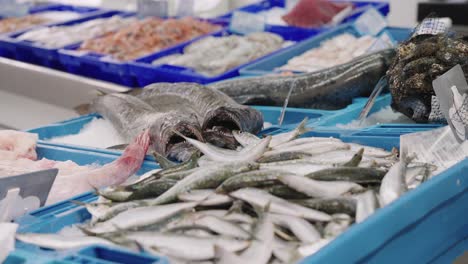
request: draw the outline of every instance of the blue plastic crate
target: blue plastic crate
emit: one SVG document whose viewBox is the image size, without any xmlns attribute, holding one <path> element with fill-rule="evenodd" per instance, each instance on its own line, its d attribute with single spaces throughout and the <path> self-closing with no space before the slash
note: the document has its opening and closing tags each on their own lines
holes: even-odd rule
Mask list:
<svg viewBox="0 0 468 264">
<path fill-rule="evenodd" d="M 437 260 L 451 261 L 465 249 L 468 232 L 468 225 L 466 221 L 466 212 L 468 208 L 468 158 L 406 194 L 388 206 L 379 210 L 363 222 L 352 227 L 314 255 L 303 259 L 300 263 L 416 263 L 427 263 Z M 71 251 L 59 252 L 41 249 L 35 246 L 18 242 L 15 250 L 6 263 L 18 263 L 18 259 L 38 263 L 77 263 L 151 263 L 146 261 L 150 256 L 143 254 L 137 254 L 110 247 L 95 246 Z M 63 202 L 40 209 L 18 220 L 20 225 L 19 232 L 57 232 L 63 227 L 86 221 L 90 216 L 85 209 L 67 200 Z M 102 154 L 82 153 L 68 157 L 68 150 L 61 148 L 50 148 L 46 146 L 39 146 L 39 155 L 47 156 L 49 152 L 59 152 L 49 158 L 61 156 L 65 159 L 71 159 L 79 163 L 88 163 L 88 159 L 83 161 L 79 155 L 89 155 L 92 159 L 104 162 L 108 162 L 117 156 L 102 157 Z M 384 138 L 360 138 L 358 143 L 387 149 L 399 146 Z M 73 198 L 84 202 L 91 202 L 96 198 L 90 193 Z M 309 132 L 304 136 L 331 136 L 317 132 Z M 340 137 L 345 142 L 356 142 L 353 138 Z"/>
<path fill-rule="evenodd" d="M 194 69 L 182 66 L 170 65 L 166 64 L 162 65 L 152 65 L 151 63 L 156 59 L 175 54 L 182 54 L 186 46 L 191 45 L 194 41 L 190 42 L 168 50 L 150 55 L 129 63 L 129 67 L 130 73 L 136 77 L 139 86 L 145 86 L 152 83 L 159 82 L 194 82 L 204 84 L 215 82 L 237 76 L 239 75 L 239 70 L 244 67 L 264 58 L 271 56 L 288 48 L 283 48 L 249 62 L 243 64 L 230 69 L 224 73 L 214 76 L 206 76 L 199 73 Z M 288 33 L 280 34 L 284 40 L 298 42 L 302 41 L 304 37 Z M 234 34 L 226 31 L 213 35 L 218 37 Z"/>
<path fill-rule="evenodd" d="M 382 15 L 386 16 L 389 12 L 389 5 L 388 1 L 346 1 L 354 4 L 355 8 L 351 14 L 341 22 L 345 23 L 350 22 L 355 20 L 370 7 L 377 9 Z M 293 34 L 299 36 L 305 37 L 309 37 L 318 33 L 319 32 L 331 29 L 327 27 L 313 28 L 305 28 L 289 26 L 271 25 L 266 24 L 266 29 L 269 31 L 280 34 L 285 33 Z M 240 11 L 252 13 L 256 13 L 270 9 L 274 7 L 285 7 L 285 0 L 264 0 L 260 2 L 250 5 L 245 6 L 233 11 Z M 229 21 L 231 19 L 233 12 L 230 12 L 226 14 L 219 17 L 220 20 Z"/>
<path fill-rule="evenodd" d="M 77 51 L 80 45 L 76 44 L 67 47 L 63 49 L 59 50 L 59 60 L 68 72 L 84 76 L 111 82 L 130 87 L 136 87 L 138 86 L 136 77 L 130 74 L 129 65 L 129 61 L 121 61 L 110 58 L 108 55 L 99 54 L 91 52 Z M 187 43 L 205 37 L 204 36 L 200 36 L 193 39 L 156 52 L 159 53 L 164 53 Z M 207 19 L 207 21 L 224 27 L 225 23 L 219 21 Z M 223 30 L 220 30 L 206 35 L 205 36 L 209 35 L 217 34 Z M 140 58 L 148 56 L 146 55 Z"/>
<path fill-rule="evenodd" d="M 322 42 L 342 34 L 347 33 L 359 36 L 359 34 L 355 29 L 352 24 L 348 23 L 337 27 L 334 29 L 320 34 L 303 41 L 300 44 L 290 47 L 258 61 L 240 69 L 241 76 L 245 75 L 250 76 L 255 76 L 269 74 L 275 72 L 275 69 L 287 64 L 288 61 L 294 57 L 298 56 L 311 49 L 319 47 Z M 411 33 L 411 29 L 389 27 L 385 30 L 397 41 L 402 41 L 408 38 Z"/>
<path fill-rule="evenodd" d="M 64 252 L 54 252 L 49 250 L 45 250 L 38 247 L 18 242 L 15 250 L 4 263 L 53 263 L 49 261 L 56 263 L 91 263 L 95 264 L 114 263 L 150 263 L 165 264 L 169 262 L 164 258 L 142 254 L 138 254 L 129 251 L 102 246 L 95 246 Z M 90 217 L 89 213 L 85 209 L 70 202 L 72 200 L 76 200 L 84 202 L 90 202 L 95 200 L 96 196 L 90 192 L 73 197 L 74 198 L 46 207 L 38 209 L 23 217 L 17 221 L 20 225 L 18 232 L 57 232 L 65 226 L 84 221 Z M 44 145 L 39 144 L 36 150 L 39 158 L 45 158 L 62 161 L 71 160 L 80 165 L 93 164 L 106 164 L 118 158 L 119 154 L 110 154 L 96 153 L 61 147 Z M 154 161 L 145 160 L 141 168 L 136 174 L 141 174 L 159 167 Z"/>
<path fill-rule="evenodd" d="M 10 34 L 7 37 L 0 39 L 0 47 L 6 50 L 7 56 L 18 60 L 51 68 L 60 70 L 64 70 L 64 68 L 60 62 L 58 52 L 59 48 L 51 48 L 45 47 L 39 43 L 23 40 L 19 40 L 16 38 L 25 32 Z M 93 19 L 110 17 L 116 15 L 127 17 L 133 15 L 133 13 L 126 13 L 118 11 L 103 11 L 96 14 L 84 17 L 79 19 L 52 25 L 55 26 L 69 26 L 82 23 Z"/>
</svg>

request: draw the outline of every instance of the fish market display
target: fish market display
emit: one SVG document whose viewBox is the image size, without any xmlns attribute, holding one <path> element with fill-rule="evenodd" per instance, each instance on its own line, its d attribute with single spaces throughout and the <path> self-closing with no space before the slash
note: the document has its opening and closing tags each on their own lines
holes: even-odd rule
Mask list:
<svg viewBox="0 0 468 264">
<path fill-rule="evenodd" d="M 288 25 L 300 27 L 318 27 L 327 24 L 332 21 L 333 17 L 340 12 L 348 7 L 351 8 L 351 5 L 348 3 L 339 3 L 333 2 L 326 0 L 300 0 L 288 14 L 281 17 Z"/>
<path fill-rule="evenodd" d="M 227 150 L 186 137 L 187 141 L 206 155 L 200 158 L 195 155 L 187 162 L 173 165 L 164 160 L 160 163 L 164 169 L 149 173 L 133 183 L 99 190 L 99 200 L 91 203 L 76 203 L 85 207 L 91 215 L 91 220 L 76 225 L 81 231 L 72 236 L 66 235 L 74 227 L 66 227 L 64 231 L 57 234 L 21 233 L 16 236 L 17 240 L 50 249 L 64 250 L 97 244 L 123 246 L 135 251 L 167 256 L 172 263 L 280 263 L 293 263 L 316 252 L 354 224 L 363 221 L 381 207 L 385 206 L 431 177 L 435 167 L 429 164 L 413 162 L 411 157 L 399 159 L 396 152 L 345 142 L 332 138 L 299 137 L 308 131 L 302 124 L 290 132 L 259 138 L 247 132 L 235 132 L 236 139 L 243 147 L 238 150 Z"/>
<path fill-rule="evenodd" d="M 321 43 L 320 47 L 312 49 L 304 53 L 289 60 L 288 63 L 279 69 L 287 71 L 310 72 L 313 72 L 348 62 L 355 58 L 365 54 L 366 52 L 372 45 L 376 39 L 371 36 L 356 37 L 348 33 L 344 33 Z"/>
<path fill-rule="evenodd" d="M 0 33 L 7 33 L 25 29 L 34 26 L 49 23 L 55 22 L 59 22 L 73 19 L 79 17 L 80 15 L 79 13 L 66 11 L 50 11 L 19 17 L 15 17 L 7 18 L 0 20 Z"/>
<path fill-rule="evenodd" d="M 212 32 L 221 29 L 216 25 L 189 17 L 179 19 L 169 19 L 149 18 L 133 23 L 126 27 L 118 31 L 99 38 L 85 41 L 79 48 L 81 50 L 90 51 L 102 54 L 107 54 L 118 60 L 131 60 L 175 45 Z"/>
<path fill-rule="evenodd" d="M 270 53 L 281 48 L 284 42 L 281 36 L 272 33 L 264 32 L 259 32 L 243 36 L 233 35 L 222 37 L 207 37 L 193 43 L 184 48 L 183 54 L 176 54 L 163 57 L 151 62 L 155 65 L 168 64 L 188 67 L 193 69 L 202 74 L 209 76 L 213 76 L 221 74 L 230 69 Z"/>
<path fill-rule="evenodd" d="M 439 116 L 441 118 L 429 118 L 433 111 L 438 112 L 439 106 L 438 100 L 434 103 L 432 97 L 436 98 L 432 85 L 432 81 L 449 70 L 456 65 L 460 64 L 465 74 L 465 78 L 468 79 L 468 42 L 465 37 L 449 33 L 440 33 L 435 35 L 429 34 L 424 34 L 416 35 L 399 45 L 396 58 L 388 69 L 387 74 L 388 82 L 392 96 L 392 107 L 396 110 L 404 114 L 418 123 L 434 122 L 439 123 L 446 123 L 444 116 L 435 114 L 435 117 Z M 431 25 L 438 25 L 434 21 Z"/>
<path fill-rule="evenodd" d="M 339 109 L 344 107 L 351 103 L 353 98 L 363 96 L 369 96 L 381 77 L 385 75 L 385 73 L 395 54 L 394 50 L 389 49 L 361 56 L 349 62 L 336 66 L 311 73 L 307 73 L 290 76 L 267 76 L 252 78 L 246 78 L 221 82 L 212 85 L 210 86 L 226 94 L 241 104 L 262 105 L 283 106 L 286 98 L 291 94 L 288 100 L 288 106 L 292 107 L 326 109 L 330 110 Z"/>
<path fill-rule="evenodd" d="M 18 40 L 26 40 L 36 42 L 48 48 L 57 48 L 66 46 L 78 42 L 102 35 L 108 32 L 111 32 L 136 21 L 136 19 L 132 17 L 128 18 L 124 18 L 120 16 L 112 16 L 114 17 L 96 19 L 70 26 L 63 26 L 45 27 L 29 31 L 17 37 Z"/>
<path fill-rule="evenodd" d="M 109 186 L 119 185 L 124 182 L 131 176 L 138 171 L 144 159 L 150 143 L 149 133 L 146 131 L 137 136 L 133 142 L 125 149 L 121 157 L 114 161 L 101 167 L 99 166 L 80 166 L 71 161 L 55 161 L 44 158 L 37 160 L 37 156 L 35 150 L 37 135 L 23 132 L 9 131 L 0 131 L 0 173 L 1 177 L 6 177 L 41 170 L 53 168 L 59 169 L 59 172 L 53 184 L 46 203 L 51 204 L 94 189 Z"/>
<path fill-rule="evenodd" d="M 158 83 L 147 86 L 143 89 L 134 91 L 135 96 L 128 94 L 111 94 L 99 97 L 91 104 L 91 109 L 110 121 L 117 130 L 127 142 L 145 129 L 149 129 L 152 140 L 152 149 L 162 155 L 177 160 L 188 160 L 195 149 L 184 141 L 183 136 L 210 142 L 218 146 L 235 149 L 237 145 L 231 133 L 232 130 L 240 130 L 255 134 L 261 131 L 263 120 L 261 113 L 252 108 L 238 104 L 226 95 L 214 89 L 193 83 Z"/>
</svg>

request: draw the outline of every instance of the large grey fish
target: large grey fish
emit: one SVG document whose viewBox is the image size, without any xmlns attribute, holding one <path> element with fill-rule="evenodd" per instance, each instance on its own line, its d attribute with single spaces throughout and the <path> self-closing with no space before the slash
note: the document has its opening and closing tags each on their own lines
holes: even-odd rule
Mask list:
<svg viewBox="0 0 468 264">
<path fill-rule="evenodd" d="M 266 76 L 254 78 L 249 78 L 233 80 L 222 82 L 211 85 L 211 87 L 220 91 L 228 95 L 240 104 L 250 104 L 282 106 L 292 86 L 291 95 L 288 102 L 288 106 L 293 107 L 303 107 L 323 109 L 337 109 L 342 108 L 351 103 L 353 98 L 360 96 L 368 96 L 385 72 L 395 54 L 395 50 L 389 49 L 359 57 L 350 62 L 323 70 L 311 73 L 307 73 L 291 76 Z"/>
<path fill-rule="evenodd" d="M 230 130 L 238 130 L 245 131 L 256 134 L 260 131 L 263 125 L 263 118 L 260 112 L 250 107 L 241 105 L 237 103 L 227 95 L 215 89 L 194 83 L 156 83 L 145 87 L 137 96 L 152 106 L 163 104 L 163 107 L 177 107 L 175 108 L 185 107 L 191 111 L 195 112 L 203 130 L 209 130 L 218 127 L 228 128 Z"/>
<path fill-rule="evenodd" d="M 150 129 L 151 140 L 153 149 L 164 155 L 173 147 L 179 143 L 184 141 L 175 131 L 187 136 L 203 140 L 200 127 L 195 116 L 185 112 L 176 110 L 167 112 L 159 111 L 153 107 L 139 99 L 133 96 L 125 94 L 108 94 L 95 99 L 90 108 L 95 111 L 111 122 L 118 131 L 123 136 L 129 141 L 143 130 Z"/>
</svg>

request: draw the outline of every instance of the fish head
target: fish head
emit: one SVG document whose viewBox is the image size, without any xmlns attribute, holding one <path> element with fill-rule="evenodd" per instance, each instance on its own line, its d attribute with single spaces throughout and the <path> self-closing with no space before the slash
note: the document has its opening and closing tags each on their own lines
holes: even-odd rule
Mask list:
<svg viewBox="0 0 468 264">
<path fill-rule="evenodd" d="M 202 129 L 207 130 L 211 129 L 215 127 L 223 127 L 229 130 L 229 131 L 236 130 L 246 131 L 251 133 L 256 134 L 260 132 L 263 126 L 263 118 L 262 114 L 258 111 L 252 108 L 244 106 L 238 107 L 223 106 L 209 112 L 206 117 L 203 124 Z"/>
<path fill-rule="evenodd" d="M 169 160 L 173 160 L 183 162 L 187 161 L 193 157 L 194 153 L 198 151 L 196 147 L 195 147 L 191 144 L 187 142 L 181 142 L 169 146 L 167 150 L 166 156 Z"/>
<path fill-rule="evenodd" d="M 238 144 L 231 132 L 227 129 L 223 127 L 213 127 L 213 129 L 203 131 L 203 136 L 206 142 L 207 142 L 218 147 L 230 149 L 234 149 L 233 150 L 237 148 Z"/>
<path fill-rule="evenodd" d="M 427 122 L 430 113 L 430 109 L 428 109 L 428 108 L 421 99 L 413 97 L 408 97 L 403 99 L 397 104 L 394 102 L 392 102 L 392 108 L 402 113 L 410 118 L 416 122 L 423 123 Z"/>
<path fill-rule="evenodd" d="M 171 148 L 176 144 L 186 142 L 180 135 L 181 134 L 187 137 L 196 139 L 200 141 L 204 141 L 199 123 L 197 121 L 196 117 L 182 114 L 179 115 L 175 114 L 170 114 L 156 120 L 154 122 L 150 128 L 150 132 L 152 139 L 152 146 L 156 151 L 162 155 L 166 155 Z"/>
</svg>

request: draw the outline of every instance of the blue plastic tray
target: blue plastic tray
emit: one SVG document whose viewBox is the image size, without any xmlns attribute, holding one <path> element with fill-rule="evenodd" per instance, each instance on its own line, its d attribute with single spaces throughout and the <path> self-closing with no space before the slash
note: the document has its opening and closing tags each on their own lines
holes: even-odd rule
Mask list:
<svg viewBox="0 0 468 264">
<path fill-rule="evenodd" d="M 239 74 L 247 76 L 255 76 L 269 74 L 276 71 L 275 69 L 284 65 L 291 59 L 296 56 L 298 56 L 309 50 L 320 46 L 322 42 L 344 33 L 349 33 L 359 37 L 359 33 L 355 29 L 352 24 L 348 23 L 339 26 L 332 30 L 320 34 L 303 41 L 300 44 L 290 47 L 258 61 L 240 69 Z M 407 39 L 411 33 L 411 29 L 390 27 L 385 30 L 397 41 L 402 41 Z"/>
<path fill-rule="evenodd" d="M 190 42 L 162 52 L 156 53 L 146 57 L 139 59 L 134 62 L 129 62 L 129 67 L 130 73 L 136 77 L 139 86 L 145 86 L 152 83 L 159 82 L 194 82 L 204 84 L 215 82 L 237 76 L 239 75 L 239 69 L 263 58 L 271 56 L 287 48 L 283 48 L 249 62 L 243 64 L 233 68 L 221 74 L 214 76 L 206 76 L 199 73 L 193 69 L 181 66 L 167 65 L 160 65 L 156 66 L 151 64 L 155 59 L 174 54 L 179 54 L 183 53 L 185 47 L 194 42 L 195 41 Z M 285 40 L 297 42 L 302 41 L 304 37 L 286 33 L 280 34 Z M 232 34 L 227 31 L 213 35 L 216 36 L 224 36 Z"/>
<path fill-rule="evenodd" d="M 129 66 L 128 62 L 124 62 L 113 59 L 106 55 L 89 52 L 85 52 L 77 51 L 80 45 L 76 44 L 67 47 L 63 49 L 59 50 L 59 59 L 68 72 L 84 76 L 111 82 L 130 87 L 137 87 L 137 82 L 136 77 L 130 74 Z M 205 36 L 200 36 L 194 39 L 166 48 L 156 53 L 163 53 L 167 51 L 203 37 Z M 207 21 L 223 26 L 226 26 L 224 22 L 208 19 Z M 221 29 L 220 31 L 214 32 L 206 35 L 212 35 L 223 31 Z M 141 58 L 148 56 L 147 54 Z"/>
<path fill-rule="evenodd" d="M 17 37 L 25 32 L 10 34 L 6 37 L 0 40 L 0 46 L 6 50 L 8 57 L 12 57 L 18 60 L 51 68 L 61 70 L 65 69 L 60 62 L 58 52 L 59 48 L 49 48 L 45 47 L 39 43 L 17 39 Z M 132 13 L 126 13 L 118 11 L 103 11 L 96 14 L 84 17 L 79 19 L 52 25 L 55 26 L 69 26 L 82 23 L 93 19 L 110 17 L 115 15 L 119 15 L 127 17 L 133 15 Z"/>
<path fill-rule="evenodd" d="M 55 252 L 19 242 L 17 242 L 16 249 L 4 263 L 14 264 L 19 263 L 84 263 L 94 264 L 115 263 L 151 263 L 164 264 L 168 263 L 165 258 L 143 254 L 136 254 L 132 252 L 124 250 L 119 250 L 102 246 L 95 246 L 64 252 Z M 84 208 L 78 208 L 69 200 L 78 200 L 84 202 L 89 202 L 95 200 L 96 196 L 90 192 L 76 196 L 63 202 L 39 209 L 23 217 L 17 221 L 20 225 L 18 232 L 57 232 L 63 227 L 75 223 L 82 222 L 90 216 Z M 37 149 L 38 157 L 62 161 L 71 160 L 81 165 L 96 163 L 101 164 L 106 164 L 116 159 L 120 155 L 88 152 L 54 146 L 42 145 L 38 145 Z M 145 160 L 138 174 L 144 173 L 150 170 L 158 168 L 157 164 L 153 161 Z"/>
<path fill-rule="evenodd" d="M 362 223 L 353 226 L 347 231 L 314 255 L 303 259 L 300 263 L 419 263 L 427 263 L 437 260 L 450 261 L 462 253 L 468 236 L 468 225 L 466 221 L 466 212 L 468 208 L 468 183 L 467 178 L 468 158 L 443 173 L 425 183 L 388 206 L 379 210 Z M 150 256 L 143 254 L 135 254 L 115 248 L 96 246 L 65 252 L 59 252 L 44 250 L 32 245 L 17 242 L 16 251 L 12 253 L 6 263 L 151 263 Z M 84 208 L 76 205 L 68 200 L 51 206 L 40 209 L 17 220 L 20 225 L 19 232 L 56 232 L 65 226 L 86 221 L 90 216 Z M 118 157 L 115 155 L 96 154 L 40 145 L 38 155 L 53 158 L 71 159 L 81 164 L 85 164 L 93 160 L 108 162 Z M 345 142 L 354 142 L 382 148 L 398 147 L 398 143 L 391 142 L 386 138 L 361 138 L 357 139 L 341 137 Z M 95 197 L 89 193 L 73 198 L 84 202 L 94 201 Z M 310 132 L 305 136 L 330 136 L 316 132 Z M 281 129 L 273 129 L 268 133 L 277 134 Z M 151 164 L 146 167 L 146 162 L 142 170 L 154 168 Z M 159 263 L 168 263 L 163 259 Z M 72 156 L 67 155 L 72 151 Z"/>
<path fill-rule="evenodd" d="M 370 7 L 373 7 L 379 11 L 382 15 L 386 16 L 389 12 L 389 5 L 388 1 L 346 1 L 353 3 L 356 7 L 352 13 L 342 22 L 344 23 L 351 22 L 355 20 Z M 329 28 L 324 27 L 318 28 L 304 28 L 287 26 L 271 25 L 266 25 L 266 29 L 269 31 L 280 34 L 284 33 L 296 35 L 296 36 L 309 37 L 318 33 L 319 32 L 328 30 Z M 260 2 L 255 4 L 245 6 L 240 8 L 234 11 L 242 11 L 252 13 L 256 13 L 270 9 L 274 7 L 285 7 L 285 0 L 264 0 Z M 218 18 L 220 19 L 228 21 L 231 19 L 233 12 L 230 12 Z"/>
</svg>

